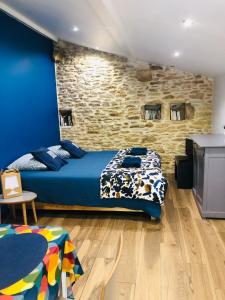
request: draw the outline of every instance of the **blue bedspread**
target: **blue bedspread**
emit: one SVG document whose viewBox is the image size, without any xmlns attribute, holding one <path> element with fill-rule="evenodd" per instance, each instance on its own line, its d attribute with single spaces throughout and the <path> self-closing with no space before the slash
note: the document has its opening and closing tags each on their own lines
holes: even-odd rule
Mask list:
<svg viewBox="0 0 225 300">
<path fill-rule="evenodd" d="M 122 207 L 137 210 L 142 210 L 154 217 L 160 217 L 161 211 L 160 205 L 155 203 L 140 199 L 107 199 L 105 200 L 100 198 L 100 181 L 101 173 L 112 158 L 116 155 L 117 151 L 95 151 L 89 152 L 81 159 L 69 159 L 68 164 L 64 166 L 58 171 L 25 171 L 21 172 L 22 182 L 24 190 L 30 190 L 37 193 L 39 202 L 53 203 L 67 205 L 76 205 L 102 207 Z"/>
</svg>

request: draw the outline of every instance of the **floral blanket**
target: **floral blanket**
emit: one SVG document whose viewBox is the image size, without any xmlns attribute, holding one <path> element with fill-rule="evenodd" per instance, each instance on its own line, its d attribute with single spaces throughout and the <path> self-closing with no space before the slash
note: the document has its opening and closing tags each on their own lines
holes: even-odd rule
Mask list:
<svg viewBox="0 0 225 300">
<path fill-rule="evenodd" d="M 101 175 L 100 184 L 101 188 L 100 189 L 101 198 L 107 199 L 108 198 L 128 198 L 141 199 L 155 202 L 161 205 L 163 205 L 165 193 L 167 188 L 167 179 L 163 176 L 161 168 L 161 160 L 159 154 L 152 150 L 148 149 L 147 154 L 142 156 L 139 156 L 142 160 L 140 168 L 122 168 L 121 165 L 128 152 L 131 149 L 126 149 L 118 152 L 116 155 L 109 163 L 103 171 Z"/>
</svg>

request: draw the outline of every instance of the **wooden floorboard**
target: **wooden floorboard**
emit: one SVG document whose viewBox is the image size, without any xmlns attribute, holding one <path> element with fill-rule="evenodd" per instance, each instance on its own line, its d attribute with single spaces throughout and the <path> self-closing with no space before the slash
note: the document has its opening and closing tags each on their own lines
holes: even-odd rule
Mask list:
<svg viewBox="0 0 225 300">
<path fill-rule="evenodd" d="M 172 176 L 169 176 L 169 186 L 161 221 L 151 221 L 149 217 L 143 213 L 90 212 L 38 212 L 39 218 L 38 225 L 59 225 L 68 230 L 76 246 L 85 274 L 74 286 L 74 290 L 77 300 L 91 300 L 98 299 L 101 273 L 113 257 L 115 251 L 111 248 L 117 241 L 121 232 L 123 233 L 123 246 L 121 256 L 113 277 L 113 295 L 108 300 L 146 300 L 171 299 L 176 300 L 188 299 L 209 300 L 213 299 L 220 300 L 225 299 L 225 220 L 206 220 L 201 218 L 190 190 L 177 190 Z M 32 222 L 32 215 L 28 219 Z"/>
</svg>

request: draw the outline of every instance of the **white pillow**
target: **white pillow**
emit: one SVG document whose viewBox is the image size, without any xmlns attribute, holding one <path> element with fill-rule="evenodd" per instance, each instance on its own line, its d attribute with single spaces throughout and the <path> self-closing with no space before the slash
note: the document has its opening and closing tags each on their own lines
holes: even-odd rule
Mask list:
<svg viewBox="0 0 225 300">
<path fill-rule="evenodd" d="M 47 167 L 43 164 L 35 159 L 32 154 L 29 153 L 22 156 L 16 160 L 7 167 L 9 169 L 17 169 L 22 171 L 23 170 L 47 170 Z"/>
<path fill-rule="evenodd" d="M 55 153 L 58 156 L 63 159 L 67 159 L 71 157 L 70 153 L 62 148 L 61 145 L 56 145 L 54 146 L 48 147 L 48 149 Z"/>
</svg>

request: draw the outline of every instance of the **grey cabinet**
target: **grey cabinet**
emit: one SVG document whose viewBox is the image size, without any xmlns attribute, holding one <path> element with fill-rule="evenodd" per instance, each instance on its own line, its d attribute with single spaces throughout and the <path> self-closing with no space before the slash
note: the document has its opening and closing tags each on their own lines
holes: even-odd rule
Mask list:
<svg viewBox="0 0 225 300">
<path fill-rule="evenodd" d="M 196 136 L 192 138 L 194 142 L 193 153 L 193 162 L 194 174 L 193 191 L 196 201 L 198 207 L 202 216 L 202 217 L 215 218 L 225 218 L 225 136 L 219 136 L 224 139 L 224 145 L 218 142 L 218 146 L 214 143 L 209 143 L 210 136 L 206 135 L 206 140 L 202 141 L 202 135 L 200 141 Z"/>
</svg>

